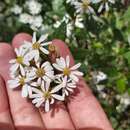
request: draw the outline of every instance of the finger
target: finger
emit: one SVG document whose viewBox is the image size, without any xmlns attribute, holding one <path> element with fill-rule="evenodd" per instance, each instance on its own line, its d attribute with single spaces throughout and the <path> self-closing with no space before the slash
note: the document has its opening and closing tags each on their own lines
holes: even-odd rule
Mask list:
<svg viewBox="0 0 130 130">
<path fill-rule="evenodd" d="M 67 130 L 74 130 L 74 128 L 72 122 L 66 109 L 64 105 L 63 104 L 59 104 L 55 107 L 55 111 L 54 112 L 53 110 L 47 113 L 45 113 L 42 111 L 40 111 L 41 116 L 44 123 L 47 129 L 61 129 L 63 128 Z M 25 37 L 29 40 L 31 40 L 31 37 L 27 34 L 19 34 L 14 38 L 13 43 L 13 47 L 18 47 L 22 44 L 22 40 L 23 41 L 21 37 Z M 55 112 L 55 115 L 54 113 Z"/>
<path fill-rule="evenodd" d="M 77 86 L 77 88 L 75 90 L 75 94 L 74 98 L 71 98 L 70 96 L 69 100 L 70 100 L 68 104 L 67 103 L 68 109 L 70 114 L 74 124 L 75 124 L 76 129 L 80 129 L 87 130 L 85 129 L 94 130 L 99 129 L 108 130 L 112 130 L 112 128 L 103 110 L 96 99 L 93 95 L 91 91 L 83 79 L 81 79 Z M 66 55 L 70 55 L 71 62 L 71 65 L 74 65 L 74 60 L 68 48 L 65 44 L 65 43 L 59 40 L 54 40 L 53 42 L 59 49 L 61 56 L 66 57 Z"/>
<path fill-rule="evenodd" d="M 17 130 L 27 130 L 31 129 L 32 130 L 36 128 L 38 129 L 36 130 L 43 130 L 44 128 L 43 124 L 42 123 L 41 119 L 39 115 L 39 112 L 35 109 L 34 109 L 33 105 L 26 100 L 26 99 L 21 97 L 21 95 L 20 91 L 14 91 L 8 87 L 7 81 L 9 78 L 9 60 L 15 57 L 13 50 L 13 48 L 8 44 L 0 44 L 0 73 L 3 77 L 6 83 L 6 86 L 9 98 L 9 102 L 12 116 L 14 121 L 14 124 Z"/>
<path fill-rule="evenodd" d="M 53 107 L 49 112 L 46 113 L 42 111 L 44 110 L 42 110 L 40 111 L 42 118 L 46 126 L 47 130 L 73 130 L 75 129 L 73 125 L 70 117 L 64 104 L 62 103 L 58 103 L 54 106 Z"/>
<path fill-rule="evenodd" d="M 12 121 L 9 109 L 8 101 L 6 91 L 5 85 L 3 80 L 1 76 L 0 77 L 0 129 L 3 130 L 14 130 L 13 121 Z"/>
</svg>

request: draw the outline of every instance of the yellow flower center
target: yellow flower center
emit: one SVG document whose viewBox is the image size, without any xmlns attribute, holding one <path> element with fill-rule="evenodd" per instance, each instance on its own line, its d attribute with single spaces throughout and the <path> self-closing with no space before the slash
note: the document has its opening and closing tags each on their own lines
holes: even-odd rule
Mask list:
<svg viewBox="0 0 130 130">
<path fill-rule="evenodd" d="M 23 62 L 23 57 L 22 56 L 18 56 L 16 59 L 16 61 L 20 64 L 24 63 Z"/>
<path fill-rule="evenodd" d="M 55 47 L 54 45 L 50 44 L 48 48 L 48 49 L 50 52 L 54 52 L 56 48 Z"/>
<path fill-rule="evenodd" d="M 21 77 L 19 81 L 20 85 L 24 85 L 25 83 L 25 78 L 23 77 Z"/>
<path fill-rule="evenodd" d="M 42 77 L 45 73 L 45 70 L 41 68 L 38 68 L 36 72 L 36 74 L 38 77 Z"/>
<path fill-rule="evenodd" d="M 41 46 L 39 42 L 35 42 L 34 44 L 33 42 L 32 48 L 36 50 L 40 49 Z"/>
<path fill-rule="evenodd" d="M 51 93 L 49 92 L 44 92 L 43 95 L 45 99 L 47 99 L 51 98 Z"/>
<path fill-rule="evenodd" d="M 89 4 L 88 0 L 83 0 L 82 6 L 84 10 L 88 8 Z"/>
<path fill-rule="evenodd" d="M 70 73 L 70 69 L 68 68 L 64 68 L 63 73 L 65 75 L 69 75 Z"/>
</svg>

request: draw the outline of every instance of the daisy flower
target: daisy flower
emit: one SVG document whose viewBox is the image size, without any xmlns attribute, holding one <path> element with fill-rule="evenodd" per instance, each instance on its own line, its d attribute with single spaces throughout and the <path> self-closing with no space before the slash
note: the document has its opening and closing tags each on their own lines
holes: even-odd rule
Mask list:
<svg viewBox="0 0 130 130">
<path fill-rule="evenodd" d="M 91 0 L 81 0 L 81 2 L 76 2 L 74 3 L 76 11 L 76 13 L 80 13 L 83 14 L 81 13 L 93 14 L 94 13 L 94 9 L 92 8 L 90 4 L 91 4 Z"/>
<path fill-rule="evenodd" d="M 41 90 L 40 90 L 36 88 L 32 88 L 33 92 L 32 96 L 30 97 L 33 98 L 32 103 L 35 104 L 36 107 L 39 107 L 43 105 L 45 106 L 45 112 L 48 112 L 50 109 L 50 104 L 53 104 L 55 102 L 55 98 L 57 100 L 64 101 L 64 96 L 63 96 L 56 94 L 62 87 L 62 85 L 55 86 L 53 89 L 50 89 L 50 82 L 46 82 L 46 84 L 43 80 L 42 83 L 40 87 L 41 87 Z"/>
<path fill-rule="evenodd" d="M 109 3 L 114 4 L 115 2 L 115 0 L 96 0 L 92 3 L 97 3 L 101 2 L 101 6 L 100 4 L 98 11 L 99 13 L 105 8 L 106 11 L 109 11 Z"/>
<path fill-rule="evenodd" d="M 54 73 L 53 69 L 51 65 L 47 60 L 46 62 L 44 62 L 41 66 L 39 61 L 38 63 L 37 61 L 36 66 L 37 67 L 32 67 L 30 71 L 31 72 L 27 72 L 29 73 L 27 74 L 29 78 L 34 79 L 38 78 L 37 79 L 37 83 L 39 83 L 40 84 L 42 80 L 47 81 L 45 82 L 50 82 L 54 77 Z"/>
<path fill-rule="evenodd" d="M 28 45 L 29 45 L 31 49 L 29 53 L 27 55 L 28 59 L 31 60 L 34 58 L 36 62 L 37 61 L 38 61 L 40 56 L 40 52 L 44 53 L 45 54 L 49 54 L 49 52 L 46 48 L 45 50 L 45 46 L 46 46 L 52 43 L 53 42 L 43 42 L 47 39 L 48 35 L 42 35 L 37 42 L 36 37 L 36 32 L 33 33 L 32 43 L 29 43 L 28 41 Z"/>
<path fill-rule="evenodd" d="M 14 89 L 18 87 L 21 87 L 22 89 L 22 94 L 21 92 L 22 97 L 26 97 L 31 95 L 32 94 L 32 90 L 30 84 L 29 86 L 30 79 L 29 79 L 24 75 L 19 75 L 19 76 L 15 78 L 8 81 L 8 84 L 10 88 Z"/>
<path fill-rule="evenodd" d="M 81 65 L 81 63 L 79 63 L 71 67 L 70 66 L 70 57 L 68 56 L 67 55 L 65 60 L 63 57 L 61 57 L 56 59 L 56 63 L 53 63 L 54 68 L 60 71 L 61 72 L 63 73 L 61 74 L 57 74 L 60 76 L 66 76 L 73 80 L 73 81 L 78 82 L 79 81 L 78 76 L 83 76 L 83 73 L 77 70 Z"/>
<path fill-rule="evenodd" d="M 16 73 L 16 70 L 17 72 L 19 68 L 20 70 L 20 71 L 22 74 L 23 76 L 25 73 L 23 66 L 26 66 L 24 65 L 29 66 L 30 65 L 28 60 L 25 55 L 26 53 L 27 52 L 23 50 L 25 49 L 20 48 L 20 49 L 15 48 L 16 58 L 17 59 L 12 59 L 8 62 L 12 64 L 11 68 L 10 69 L 11 73 Z"/>
<path fill-rule="evenodd" d="M 72 93 L 73 93 L 73 89 L 76 88 L 76 84 L 73 80 L 69 79 L 68 80 L 66 75 L 66 77 L 58 77 L 60 76 L 56 77 L 55 82 L 59 84 L 62 84 L 63 88 L 62 86 L 62 91 L 64 96 L 69 96 L 70 91 Z"/>
</svg>

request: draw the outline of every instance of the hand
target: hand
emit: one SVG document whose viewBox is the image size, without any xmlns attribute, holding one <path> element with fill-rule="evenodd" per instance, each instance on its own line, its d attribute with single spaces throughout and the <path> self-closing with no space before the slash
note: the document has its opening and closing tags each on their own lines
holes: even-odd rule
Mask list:
<svg viewBox="0 0 130 130">
<path fill-rule="evenodd" d="M 15 57 L 14 50 L 14 48 L 18 48 L 22 43 L 25 40 L 31 41 L 31 36 L 27 34 L 23 33 L 22 33 L 15 36 L 12 42 L 12 47 L 10 44 L 4 43 L 0 43 L 0 76 L 1 74 L 0 81 L 0 130 L 16 130 L 14 129 L 21 130 L 76 130 L 113 130 L 104 112 L 96 99 L 89 88 L 83 80 L 83 79 L 80 80 L 75 91 L 75 97 L 74 95 L 71 99 L 71 96 L 67 104 L 62 103 L 55 105 L 55 108 L 51 109 L 51 111 L 47 113 L 44 112 L 36 108 L 28 101 L 24 98 L 21 97 L 20 91 L 15 91 L 10 89 L 7 84 L 7 80 L 9 79 L 9 60 Z M 68 48 L 62 41 L 58 40 L 53 40 L 53 44 L 54 44 L 59 48 L 60 54 L 63 57 L 69 54 L 71 58 L 71 64 L 75 64 L 72 56 Z"/>
</svg>

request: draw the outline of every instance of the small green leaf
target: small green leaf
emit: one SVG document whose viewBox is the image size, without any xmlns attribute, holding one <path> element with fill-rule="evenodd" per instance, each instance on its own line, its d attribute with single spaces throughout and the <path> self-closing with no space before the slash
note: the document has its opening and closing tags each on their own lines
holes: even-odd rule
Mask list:
<svg viewBox="0 0 130 130">
<path fill-rule="evenodd" d="M 125 92 L 126 88 L 126 85 L 127 81 L 125 77 L 123 78 L 121 78 L 116 81 L 117 89 L 119 93 L 121 93 Z"/>
<path fill-rule="evenodd" d="M 129 51 L 125 53 L 124 56 L 128 62 L 129 65 L 130 63 L 130 51 Z"/>
</svg>

